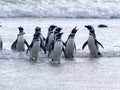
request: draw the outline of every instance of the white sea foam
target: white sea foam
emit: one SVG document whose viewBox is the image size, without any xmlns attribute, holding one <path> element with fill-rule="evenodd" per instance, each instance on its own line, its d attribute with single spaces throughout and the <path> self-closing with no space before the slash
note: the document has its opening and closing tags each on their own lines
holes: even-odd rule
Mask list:
<svg viewBox="0 0 120 90">
<path fill-rule="evenodd" d="M 0 17 L 48 17 L 69 18 L 120 18 L 120 1 L 118 0 L 0 0 Z"/>
</svg>

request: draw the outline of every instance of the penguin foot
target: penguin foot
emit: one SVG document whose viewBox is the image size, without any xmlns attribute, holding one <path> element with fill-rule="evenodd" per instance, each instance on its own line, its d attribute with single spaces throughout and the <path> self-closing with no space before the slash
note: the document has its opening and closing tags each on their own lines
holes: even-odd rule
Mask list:
<svg viewBox="0 0 120 90">
<path fill-rule="evenodd" d="M 102 55 L 101 54 L 98 50 L 98 55 Z"/>
</svg>

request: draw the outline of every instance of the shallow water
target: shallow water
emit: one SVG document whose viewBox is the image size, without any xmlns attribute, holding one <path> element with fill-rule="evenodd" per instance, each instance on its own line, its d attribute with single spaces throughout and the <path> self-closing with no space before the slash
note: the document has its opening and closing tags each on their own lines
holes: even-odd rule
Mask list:
<svg viewBox="0 0 120 90">
<path fill-rule="evenodd" d="M 120 37 L 119 39 L 120 32 L 119 27 L 120 29 L 120 19 L 61 19 L 57 18 L 53 19 L 43 18 L 42 19 L 36 18 L 0 18 L 0 23 L 1 21 L 2 26 L 0 29 L 0 33 L 3 39 L 4 48 L 0 53 L 0 89 L 3 90 L 57 90 L 113 90 L 120 89 L 120 71 L 119 73 L 120 67 Z M 77 51 L 75 55 L 74 59 L 65 59 L 64 56 L 62 57 L 61 64 L 59 65 L 54 64 L 50 62 L 52 60 L 46 56 L 43 52 L 40 53 L 37 62 L 33 62 L 29 60 L 29 57 L 24 53 L 26 52 L 21 53 L 17 52 L 11 50 L 10 47 L 12 43 L 16 38 L 18 31 L 17 27 L 19 26 L 23 26 L 25 30 L 25 36 L 26 40 L 30 43 L 32 39 L 34 31 L 35 26 L 39 26 L 42 28 L 42 32 L 45 37 L 46 37 L 47 33 L 47 29 L 51 24 L 55 24 L 63 28 L 64 33 L 61 40 L 65 41 L 66 40 L 71 30 L 76 26 L 78 26 L 79 30 L 76 35 L 75 37 L 75 41 L 77 46 Z M 81 50 L 83 43 L 87 40 L 88 36 L 88 30 L 83 26 L 88 24 L 90 24 L 94 26 L 96 31 L 97 39 L 103 44 L 104 48 L 103 50 L 100 46 L 100 50 L 102 54 L 102 56 L 97 58 L 91 58 L 88 48 L 86 46 L 85 50 Z M 108 28 L 97 28 L 97 25 L 102 23 L 108 25 Z"/>
</svg>

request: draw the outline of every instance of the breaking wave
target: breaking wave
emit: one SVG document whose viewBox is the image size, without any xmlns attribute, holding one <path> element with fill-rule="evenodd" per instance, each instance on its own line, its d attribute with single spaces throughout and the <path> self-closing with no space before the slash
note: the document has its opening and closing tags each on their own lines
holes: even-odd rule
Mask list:
<svg viewBox="0 0 120 90">
<path fill-rule="evenodd" d="M 50 17 L 51 18 L 120 18 L 120 1 L 118 0 L 0 0 L 0 16 L 1 18 L 6 17 L 31 17 L 46 18 Z"/>
</svg>

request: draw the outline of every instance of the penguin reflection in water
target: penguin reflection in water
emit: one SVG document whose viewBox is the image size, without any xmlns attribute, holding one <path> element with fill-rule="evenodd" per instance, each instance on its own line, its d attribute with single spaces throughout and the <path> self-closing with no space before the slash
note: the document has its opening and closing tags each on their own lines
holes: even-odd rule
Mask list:
<svg viewBox="0 0 120 90">
<path fill-rule="evenodd" d="M 58 33 L 56 36 L 56 40 L 54 44 L 52 46 L 52 50 L 50 51 L 54 51 L 52 53 L 52 60 L 55 64 L 56 63 L 60 64 L 61 57 L 62 55 L 62 51 L 64 51 L 65 53 L 65 51 L 62 40 L 61 41 L 61 37 L 63 33 Z"/>
<path fill-rule="evenodd" d="M 25 34 L 24 31 L 25 30 L 21 27 L 18 27 L 19 31 L 19 34 L 17 35 L 17 39 L 14 41 L 11 47 L 11 49 L 19 51 L 25 51 L 25 43 L 28 48 L 29 46 L 26 40 L 25 40 L 23 35 Z"/>
<path fill-rule="evenodd" d="M 73 28 L 73 29 L 70 34 L 66 42 L 65 43 L 65 58 L 73 58 L 74 57 L 74 53 L 76 50 L 76 45 L 74 39 L 76 33 L 78 29 L 75 29 L 78 27 Z"/>
<path fill-rule="evenodd" d="M 92 56 L 93 57 L 97 57 L 97 56 L 102 54 L 99 52 L 99 50 L 98 44 L 103 48 L 104 48 L 102 44 L 98 41 L 97 41 L 94 29 L 91 25 L 86 25 L 88 26 L 84 26 L 89 30 L 89 36 L 87 41 L 83 44 L 82 48 L 83 50 L 88 43 L 88 46 L 90 53 Z"/>
</svg>

